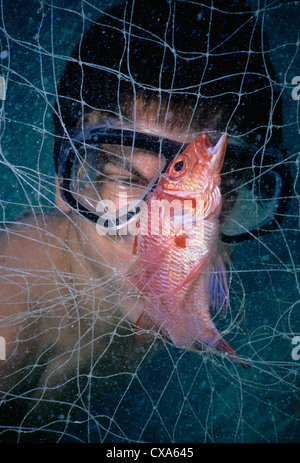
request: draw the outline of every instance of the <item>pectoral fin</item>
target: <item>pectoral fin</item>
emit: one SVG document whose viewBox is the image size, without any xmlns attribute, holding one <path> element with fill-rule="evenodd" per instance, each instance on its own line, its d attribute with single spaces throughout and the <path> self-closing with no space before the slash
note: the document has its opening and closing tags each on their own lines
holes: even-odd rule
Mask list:
<svg viewBox="0 0 300 463">
<path fill-rule="evenodd" d="M 201 258 L 200 261 L 189 273 L 182 281 L 178 286 L 169 293 L 163 296 L 164 297 L 168 297 L 175 294 L 186 285 L 192 281 L 201 271 L 203 267 L 206 263 L 208 260 L 210 256 L 210 252 L 207 251 Z"/>
</svg>

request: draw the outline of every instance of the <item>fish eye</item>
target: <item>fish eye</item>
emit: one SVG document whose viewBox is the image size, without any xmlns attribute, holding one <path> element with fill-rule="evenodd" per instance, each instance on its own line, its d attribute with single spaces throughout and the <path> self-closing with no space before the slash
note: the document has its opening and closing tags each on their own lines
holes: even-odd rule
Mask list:
<svg viewBox="0 0 300 463">
<path fill-rule="evenodd" d="M 183 160 L 179 160 L 181 161 L 176 162 L 174 166 L 175 171 L 178 172 L 182 170 L 184 165 L 184 161 Z"/>
<path fill-rule="evenodd" d="M 179 179 L 186 175 L 189 169 L 189 163 L 187 158 L 185 155 L 181 155 L 174 159 L 169 168 L 169 169 L 168 173 L 175 179 Z"/>
</svg>

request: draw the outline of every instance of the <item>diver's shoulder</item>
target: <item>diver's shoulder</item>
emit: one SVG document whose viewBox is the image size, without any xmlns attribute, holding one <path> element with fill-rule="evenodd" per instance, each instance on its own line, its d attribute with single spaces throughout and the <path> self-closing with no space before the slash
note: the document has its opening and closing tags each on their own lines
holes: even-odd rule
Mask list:
<svg viewBox="0 0 300 463">
<path fill-rule="evenodd" d="M 63 235 L 65 234 L 70 220 L 67 216 L 55 210 L 47 212 L 40 212 L 36 213 L 32 211 L 25 210 L 22 214 L 17 216 L 13 222 L 5 223 L 0 229 L 0 236 L 2 240 L 7 235 L 20 237 L 29 235 L 31 236 L 42 233 L 46 233 L 50 235 L 53 233 L 54 236 Z"/>
<path fill-rule="evenodd" d="M 36 214 L 34 212 L 28 213 L 26 212 L 17 217 L 15 221 L 2 227 L 0 234 L 0 256 L 21 256 L 30 260 L 37 260 L 46 254 L 48 256 L 62 252 L 65 246 L 65 239 L 66 239 L 69 220 L 66 216 L 56 211 Z"/>
</svg>

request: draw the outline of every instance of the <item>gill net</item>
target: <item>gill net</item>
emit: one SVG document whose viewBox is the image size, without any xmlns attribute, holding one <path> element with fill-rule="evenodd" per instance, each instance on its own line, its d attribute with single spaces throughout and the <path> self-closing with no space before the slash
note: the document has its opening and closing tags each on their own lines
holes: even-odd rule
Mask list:
<svg viewBox="0 0 300 463">
<path fill-rule="evenodd" d="M 76 43 L 82 39 L 84 31 L 98 19 L 112 2 L 90 1 L 1 1 L 1 46 L 0 53 L 2 82 L 0 159 L 1 179 L 0 201 L 2 237 L 1 268 L 2 304 L 12 308 L 0 316 L 1 347 L 0 374 L 0 442 L 104 442 L 108 443 L 163 442 L 299 442 L 300 425 L 299 420 L 300 329 L 299 304 L 299 109 L 300 91 L 296 90 L 299 83 L 299 2 L 271 0 L 249 2 L 246 19 L 260 17 L 269 39 L 268 47 L 261 51 L 273 61 L 283 105 L 282 135 L 287 151 L 286 162 L 292 171 L 291 206 L 278 229 L 266 235 L 233 246 L 230 250 L 229 279 L 230 309 L 226 319 L 216 321 L 219 330 L 250 367 L 248 371 L 216 350 L 197 354 L 177 349 L 170 341 L 160 338 L 145 346 L 136 344 L 132 324 L 118 308 L 122 306 L 132 310 L 137 302 L 130 290 L 117 284 L 119 268 L 117 256 L 109 257 L 95 247 L 89 258 L 91 264 L 102 259 L 104 270 L 102 279 L 81 272 L 80 266 L 70 269 L 62 264 L 66 252 L 74 252 L 74 261 L 80 262 L 80 253 L 65 247 L 61 230 L 45 226 L 58 211 L 55 202 L 55 172 L 52 159 L 53 127 L 52 118 L 58 94 L 59 79 Z M 208 36 L 213 32 L 215 10 L 227 12 L 226 1 L 222 8 L 212 2 L 186 2 L 199 4 L 199 16 L 204 8 L 211 12 Z M 5 355 L 9 350 L 4 333 L 16 326 L 16 342 L 10 357 Z M 26 253 L 31 256 L 39 252 L 41 265 L 26 264 Z M 258 107 L 257 112 L 269 111 L 268 130 L 274 129 L 271 108 Z M 58 261 L 48 257 L 54 248 L 59 252 Z M 14 369 L 5 371 L 5 364 L 13 360 Z M 18 239 L 22 239 L 22 249 L 17 248 Z M 207 54 L 214 53 L 208 46 Z"/>
</svg>

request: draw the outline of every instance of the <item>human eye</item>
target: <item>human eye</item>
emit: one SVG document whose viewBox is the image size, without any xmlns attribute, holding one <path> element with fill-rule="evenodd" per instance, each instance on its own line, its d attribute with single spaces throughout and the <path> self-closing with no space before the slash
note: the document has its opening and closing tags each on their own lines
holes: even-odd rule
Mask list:
<svg viewBox="0 0 300 463">
<path fill-rule="evenodd" d="M 123 168 L 123 167 L 116 165 L 112 163 L 107 163 L 102 169 L 102 170 L 98 172 L 98 178 L 108 182 L 117 183 L 126 187 L 134 187 L 132 188 L 147 186 L 147 180 L 133 168 L 129 165 Z"/>
<path fill-rule="evenodd" d="M 156 154 L 145 152 L 127 147 L 112 145 L 101 146 L 97 151 L 94 149 L 84 157 L 84 161 L 78 173 L 77 180 L 77 191 L 82 196 L 88 199 L 89 202 L 97 203 L 100 199 L 104 200 L 108 199 L 116 202 L 125 198 L 129 201 L 133 200 L 141 196 L 152 180 L 153 176 L 157 175 L 158 167 L 158 159 Z"/>
<path fill-rule="evenodd" d="M 136 171 L 130 162 L 121 158 L 115 159 L 110 158 L 106 163 L 102 163 L 101 169 L 97 169 L 97 174 L 94 184 L 102 200 L 108 199 L 116 201 L 126 197 L 128 201 L 134 200 L 142 194 L 148 182 L 140 172 Z"/>
</svg>

